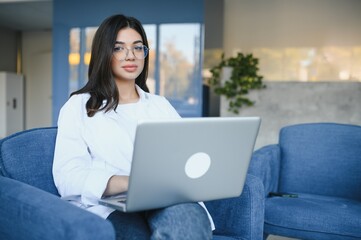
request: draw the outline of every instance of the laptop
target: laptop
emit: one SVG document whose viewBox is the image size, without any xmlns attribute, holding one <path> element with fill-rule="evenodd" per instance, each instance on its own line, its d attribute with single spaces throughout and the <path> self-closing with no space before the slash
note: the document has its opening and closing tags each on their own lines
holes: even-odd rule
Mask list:
<svg viewBox="0 0 361 240">
<path fill-rule="evenodd" d="M 100 199 L 98 203 L 125 212 L 133 212 L 161 208 L 181 203 L 207 201 L 235 197 L 239 196 L 242 192 L 249 164 L 254 147 L 261 121 L 260 117 L 210 117 L 206 118 L 198 117 L 169 120 L 150 120 L 139 122 L 137 126 L 134 147 L 133 157 L 128 189 L 126 193 Z"/>
</svg>

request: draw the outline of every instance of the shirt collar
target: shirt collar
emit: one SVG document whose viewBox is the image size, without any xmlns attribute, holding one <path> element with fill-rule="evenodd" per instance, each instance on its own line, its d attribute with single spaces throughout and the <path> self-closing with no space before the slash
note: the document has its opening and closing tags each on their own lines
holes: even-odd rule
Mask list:
<svg viewBox="0 0 361 240">
<path fill-rule="evenodd" d="M 143 102 L 149 99 L 149 97 L 144 90 L 143 90 L 136 84 L 135 86 L 137 91 L 140 98 L 140 101 Z"/>
<path fill-rule="evenodd" d="M 136 84 L 135 87 L 140 99 L 139 98 L 139 102 L 143 103 L 147 103 L 149 99 L 149 98 L 148 94 L 143 90 Z M 117 115 L 115 111 L 113 110 L 107 113 L 104 113 L 108 116 L 113 118 L 117 118 Z M 103 101 L 103 107 L 106 103 L 106 100 Z"/>
</svg>

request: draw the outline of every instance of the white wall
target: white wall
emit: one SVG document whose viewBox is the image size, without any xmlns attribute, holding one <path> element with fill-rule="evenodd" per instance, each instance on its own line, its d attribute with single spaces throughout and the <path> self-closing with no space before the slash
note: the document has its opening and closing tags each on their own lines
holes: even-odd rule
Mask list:
<svg viewBox="0 0 361 240">
<path fill-rule="evenodd" d="M 301 123 L 320 122 L 332 122 L 361 125 L 361 82 L 348 83 L 342 82 L 324 82 L 314 83 L 292 82 L 267 82 L 267 89 L 253 91 L 249 94 L 249 98 L 255 101 L 255 105 L 251 107 L 241 108 L 239 116 L 260 116 L 262 120 L 261 126 L 256 144 L 256 149 L 269 144 L 277 143 L 279 131 L 284 126 Z M 228 104 L 223 97 L 221 100 L 221 116 L 235 116 L 227 111 Z"/>
<path fill-rule="evenodd" d="M 52 32 L 48 31 L 42 31 L 40 32 L 23 32 L 22 37 L 23 68 L 23 73 L 25 77 L 25 83 L 26 95 L 25 99 L 26 117 L 25 128 L 28 129 L 38 127 L 52 126 L 51 116 L 52 110 L 52 56 Z"/>
<path fill-rule="evenodd" d="M 244 49 L 264 47 L 272 48 L 281 47 L 307 47 L 336 46 L 346 46 L 361 45 L 361 31 L 359 31 L 361 24 L 361 1 L 357 0 L 293 0 L 224 0 L 225 5 L 224 24 L 224 47 L 227 55 L 233 54 L 234 49 Z"/>
</svg>

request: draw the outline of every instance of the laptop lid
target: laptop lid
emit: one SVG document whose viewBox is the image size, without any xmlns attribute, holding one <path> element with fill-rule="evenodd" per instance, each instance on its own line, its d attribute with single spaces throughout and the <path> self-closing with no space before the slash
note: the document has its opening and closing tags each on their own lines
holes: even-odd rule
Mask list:
<svg viewBox="0 0 361 240">
<path fill-rule="evenodd" d="M 137 211 L 164 207 L 179 203 L 206 201 L 239 196 L 242 192 L 249 164 L 261 121 L 259 117 L 245 117 L 217 118 L 186 118 L 170 120 L 150 120 L 139 122 L 136 132 L 132 165 L 126 203 L 126 211 Z M 99 203 L 122 210 L 125 206 L 111 206 L 118 203 L 114 198 L 108 202 L 104 199 Z"/>
</svg>

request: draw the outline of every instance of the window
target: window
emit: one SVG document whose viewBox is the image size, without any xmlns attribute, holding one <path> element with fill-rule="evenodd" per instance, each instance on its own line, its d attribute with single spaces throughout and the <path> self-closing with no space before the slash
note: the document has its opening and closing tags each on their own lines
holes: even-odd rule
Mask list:
<svg viewBox="0 0 361 240">
<path fill-rule="evenodd" d="M 70 40 L 69 38 L 70 44 L 70 52 L 68 57 L 69 67 L 69 93 L 73 92 L 79 88 L 78 83 L 79 85 L 79 74 L 80 54 L 80 28 L 72 28 L 70 32 Z"/>
<path fill-rule="evenodd" d="M 145 25 L 143 26 L 147 36 L 149 48 L 149 65 L 148 74 L 147 85 L 149 89 L 150 93 L 156 93 L 156 67 L 157 49 L 157 26 L 153 24 Z"/>
<path fill-rule="evenodd" d="M 201 63 L 201 47 L 202 45 L 201 24 L 162 24 L 160 27 L 160 70 L 159 93 L 168 98 L 177 109 L 186 116 L 194 116 L 201 115 L 202 94 Z"/>
</svg>

